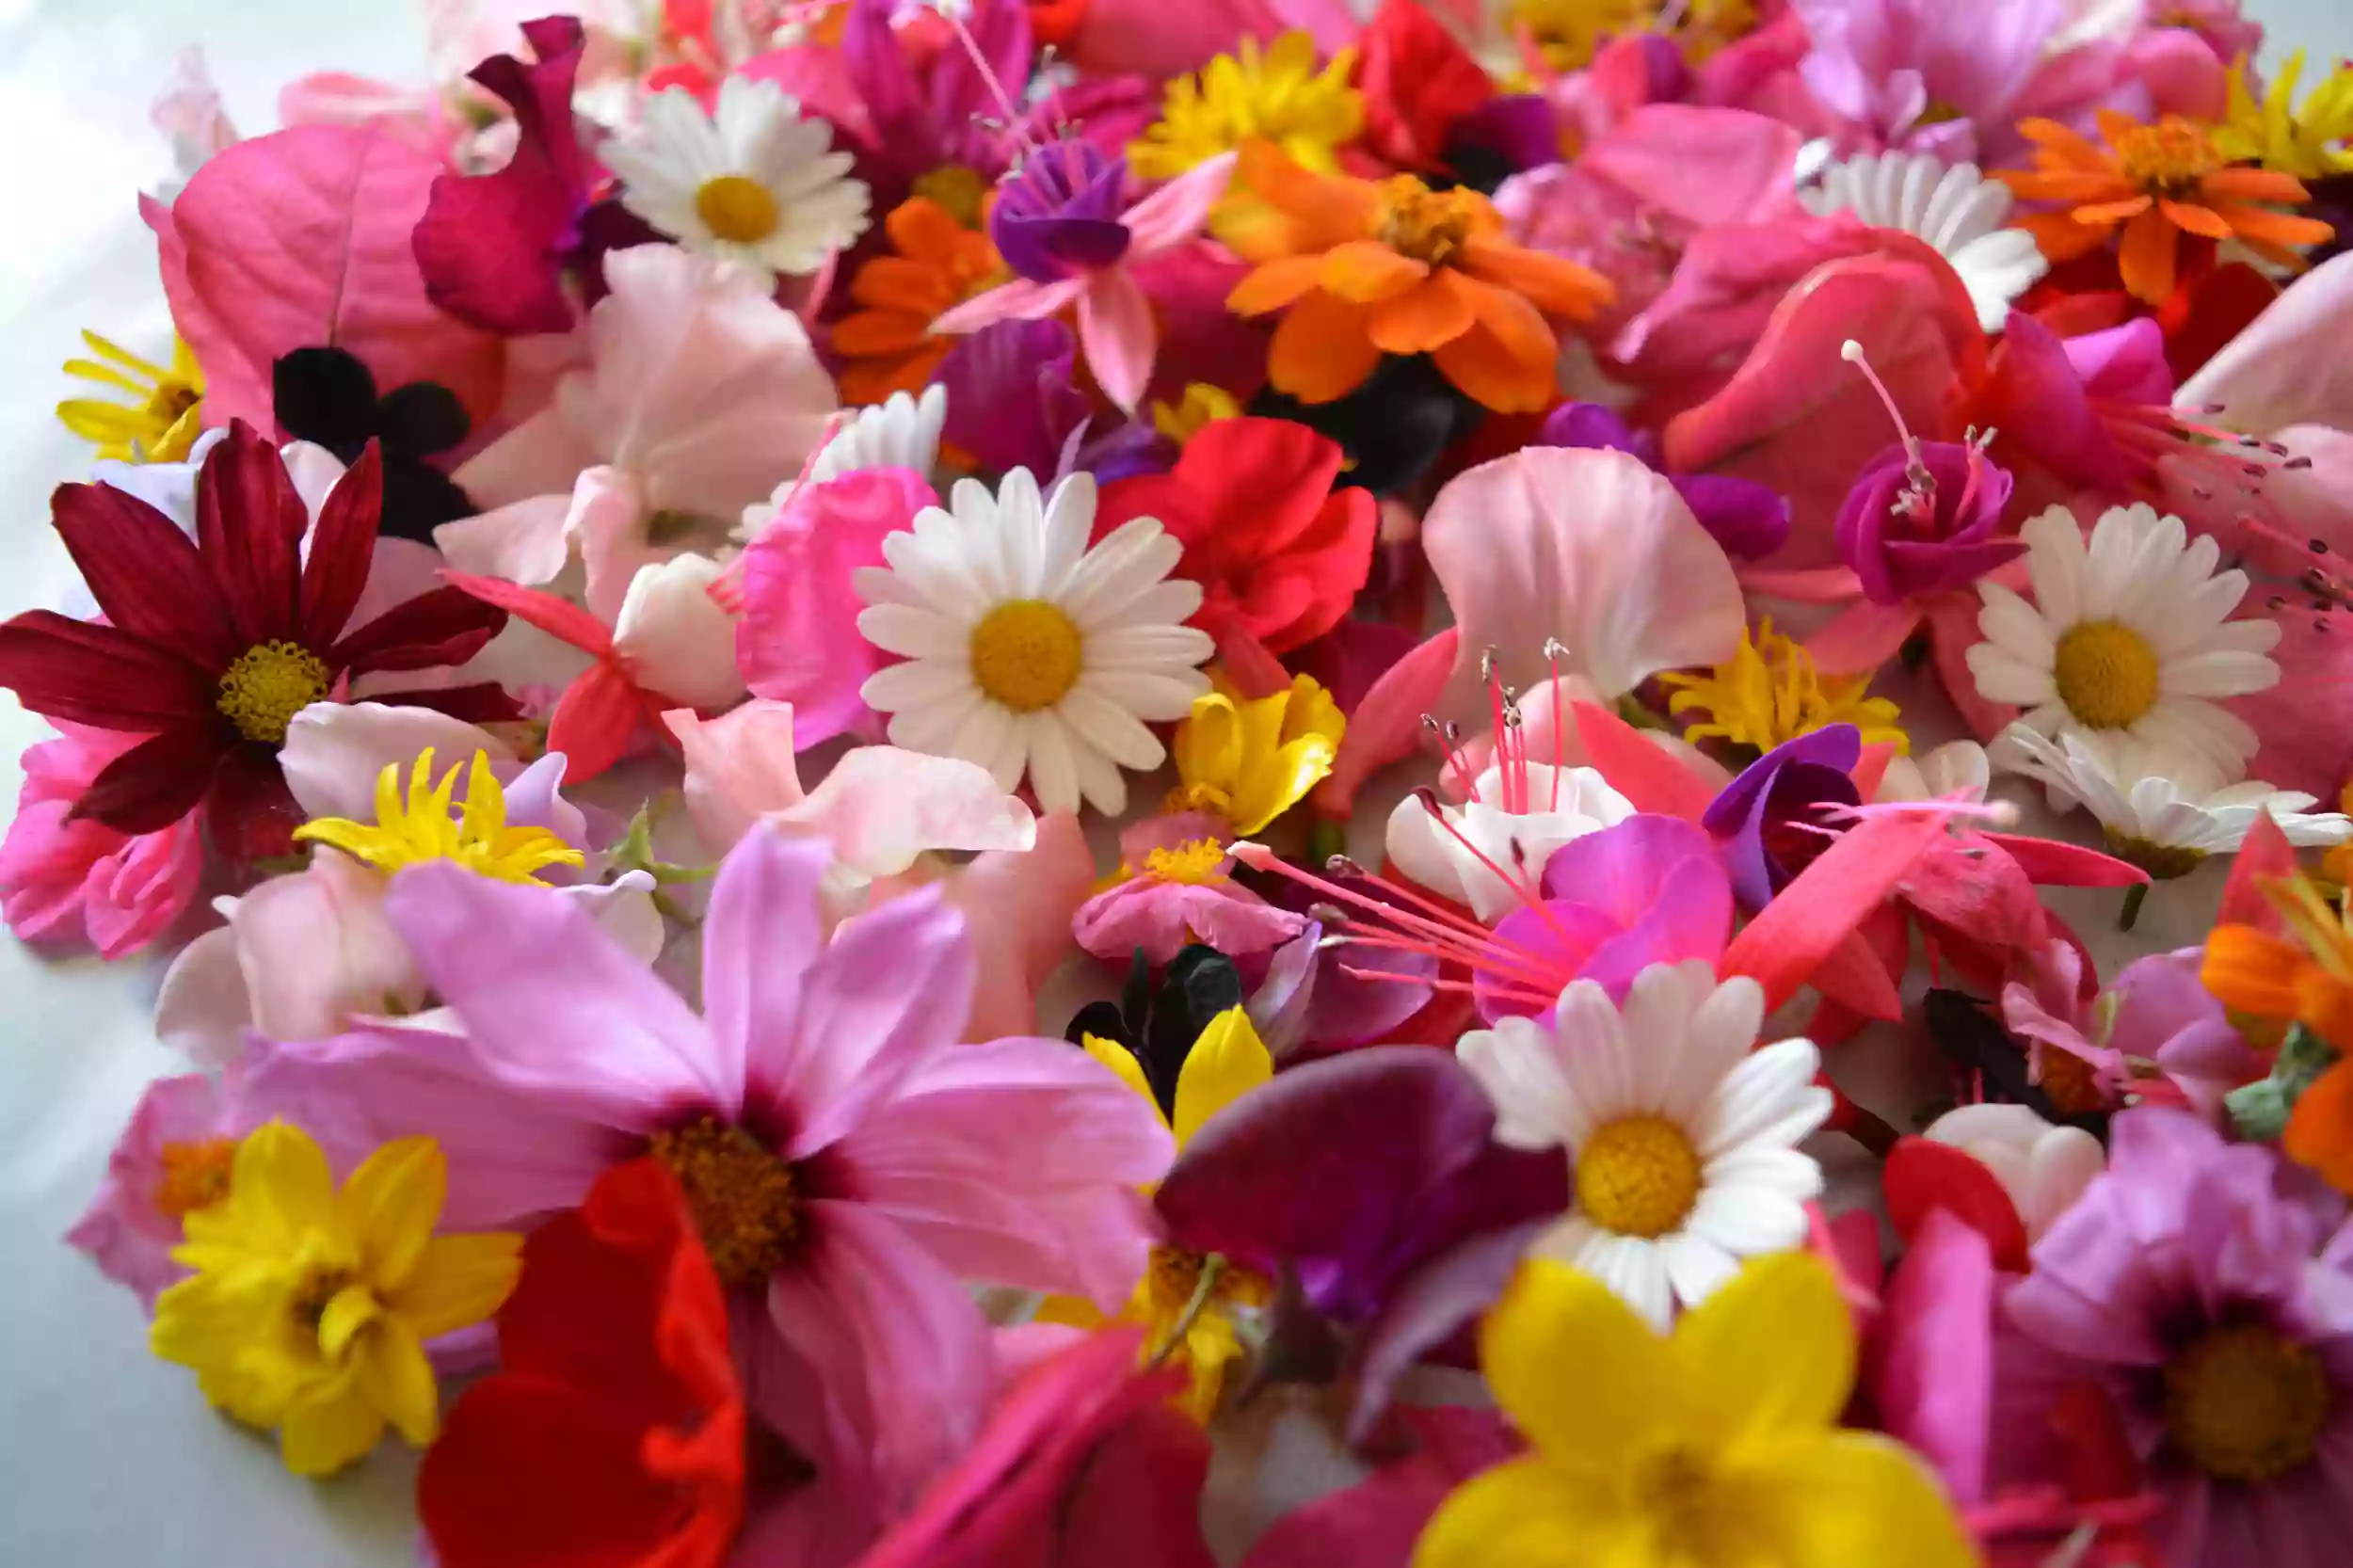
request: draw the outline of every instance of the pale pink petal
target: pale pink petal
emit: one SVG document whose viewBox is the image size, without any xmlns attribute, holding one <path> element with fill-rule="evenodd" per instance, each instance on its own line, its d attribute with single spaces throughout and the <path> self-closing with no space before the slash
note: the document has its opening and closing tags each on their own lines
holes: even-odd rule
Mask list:
<svg viewBox="0 0 2353 1568">
<path fill-rule="evenodd" d="M 757 1055 L 760 1093 L 771 1097 L 791 1094 L 801 1072 L 799 1022 L 808 975 L 825 944 L 817 894 L 832 858 L 828 845 L 792 838 L 769 829 L 747 833 L 726 857 L 714 884 L 704 924 L 702 965 L 704 1019 L 716 1072 L 731 1084 L 744 1082 Z M 797 1132 L 797 1113 L 772 1132 L 780 1138 Z"/>
<path fill-rule="evenodd" d="M 1082 277 L 1042 283 L 1020 278 L 964 301 L 934 320 L 932 332 L 950 335 L 971 333 L 1000 321 L 1040 319 L 1053 315 L 1076 302 L 1087 289 L 1088 280 Z"/>
<path fill-rule="evenodd" d="M 1804 646 L 1823 675 L 1833 676 L 1872 672 L 1896 655 L 1921 622 L 1920 611 L 1902 605 L 1890 606 L 1865 600 L 1850 605 L 1806 639 Z"/>
<path fill-rule="evenodd" d="M 219 1067 L 234 1061 L 242 1050 L 244 1032 L 252 1025 L 252 1004 L 238 957 L 236 934 L 229 927 L 223 927 L 199 935 L 173 961 L 162 981 L 154 1023 L 157 1038 L 200 1066 Z"/>
<path fill-rule="evenodd" d="M 301 873 L 267 880 L 238 901 L 230 920 L 238 962 L 249 995 L 253 1029 L 275 1041 L 315 1039 L 338 1033 L 358 1017 L 418 1006 L 425 1000 L 426 981 L 385 910 L 386 882 L 379 872 L 333 850 L 321 848 Z"/>
<path fill-rule="evenodd" d="M 902 874 L 926 851 L 1028 851 L 1036 843 L 1036 819 L 1028 807 L 998 787 L 987 769 L 957 759 L 929 756 L 888 746 L 872 746 L 848 751 L 805 801 L 775 808 L 777 822 L 820 833 L 831 842 L 836 858 L 867 879 Z M 785 709 L 788 736 L 791 709 Z"/>
<path fill-rule="evenodd" d="M 735 630 L 732 618 L 710 594 L 725 569 L 707 556 L 683 554 L 639 569 L 630 583 L 615 626 L 615 649 L 628 662 L 639 687 L 686 705 L 714 710 L 729 706 L 745 694 L 734 657 Z"/>
<path fill-rule="evenodd" d="M 950 880 L 946 897 L 967 916 L 979 978 L 962 1039 L 983 1041 L 1034 1032 L 1037 1027 L 1036 988 L 1059 967 L 1067 952 L 1071 918 L 1088 895 L 1096 873 L 1093 854 L 1074 814 L 1056 813 L 1038 820 L 1034 848 L 984 853 Z"/>
<path fill-rule="evenodd" d="M 602 464 L 584 470 L 574 486 L 564 523 L 565 537 L 578 550 L 585 570 L 585 601 L 589 610 L 610 625 L 617 619 L 624 598 L 642 568 L 659 564 L 681 552 L 680 547 L 658 547 L 650 541 L 651 515 L 639 486 L 624 472 Z"/>
<path fill-rule="evenodd" d="M 568 498 L 580 472 L 599 460 L 599 453 L 556 408 L 549 408 L 518 424 L 456 469 L 451 476 L 477 504 L 493 511 L 543 498 Z M 444 528 L 461 528 L 464 523 L 452 523 Z M 437 536 L 445 551 L 450 547 Z"/>
<path fill-rule="evenodd" d="M 2178 392 L 2176 406 L 2221 405 L 2220 422 L 2233 429 L 2267 434 L 2290 425 L 2305 424 L 2353 430 L 2353 369 L 2329 348 L 2353 331 L 2353 256 L 2338 255 L 2294 282 L 2250 325 L 2211 358 Z"/>
<path fill-rule="evenodd" d="M 807 798 L 798 779 L 792 704 L 753 698 L 717 719 L 702 720 L 690 709 L 670 710 L 661 717 L 680 744 L 685 763 L 684 796 L 697 832 L 711 853 L 724 856 L 764 813 L 790 810 Z"/>
<path fill-rule="evenodd" d="M 1124 213 L 1121 218 L 1131 233 L 1130 256 L 1139 258 L 1169 248 L 1198 235 L 1212 208 L 1224 195 L 1230 182 L 1238 154 L 1229 152 L 1206 160 L 1163 184 Z"/>
<path fill-rule="evenodd" d="M 107 1277 L 132 1289 L 151 1311 L 157 1293 L 188 1272 L 171 1260 L 169 1251 L 184 1240 L 181 1219 L 159 1208 L 155 1201 L 165 1177 L 164 1150 L 171 1144 L 196 1144 L 242 1131 L 244 1126 L 221 1091 L 219 1080 L 208 1074 L 193 1074 L 159 1080 L 146 1088 L 114 1146 L 100 1191 L 63 1240 L 87 1255 Z"/>
<path fill-rule="evenodd" d="M 515 754 L 505 743 L 478 727 L 423 707 L 366 703 L 322 703 L 304 708 L 290 723 L 279 759 L 297 805 L 309 818 L 340 817 L 365 823 L 376 820 L 375 791 L 383 768 L 399 766 L 404 792 L 409 764 L 428 746 L 436 752 L 436 771 L 465 763 L 479 749 L 494 763 L 513 761 Z"/>
<path fill-rule="evenodd" d="M 1150 378 L 1159 341 L 1150 302 L 1130 275 L 1115 267 L 1096 275 L 1078 301 L 1079 339 L 1087 362 L 1106 394 L 1125 412 L 1133 414 Z"/>
<path fill-rule="evenodd" d="M 537 495 L 469 518 L 440 525 L 435 531 L 435 543 L 455 568 L 473 574 L 496 577 L 532 586 L 552 581 L 566 567 L 569 548 L 564 528 L 571 503 L 568 491 Z"/>
</svg>

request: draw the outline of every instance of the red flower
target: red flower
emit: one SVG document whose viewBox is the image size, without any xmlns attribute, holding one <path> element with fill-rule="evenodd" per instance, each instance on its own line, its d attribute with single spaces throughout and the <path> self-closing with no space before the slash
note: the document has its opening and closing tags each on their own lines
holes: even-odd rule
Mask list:
<svg viewBox="0 0 2353 1568">
<path fill-rule="evenodd" d="M 347 634 L 344 630 L 369 576 L 380 509 L 380 458 L 373 443 L 326 501 L 303 559 L 307 512 L 273 445 L 240 421 L 208 456 L 199 476 L 196 540 L 146 503 L 105 485 L 62 485 L 53 495 L 53 520 L 101 608 L 104 621 L 85 623 L 47 611 L 31 611 L 0 625 L 0 680 L 27 709 L 52 718 L 148 737 L 101 771 L 72 810 L 128 836 L 159 831 L 204 803 L 215 842 L 233 859 L 284 852 L 295 813 L 276 756 L 293 714 L 314 700 L 342 700 L 351 679 L 368 673 L 426 670 L 464 663 L 504 625 L 505 614 L 450 588 L 408 600 Z M 431 706 L 468 719 L 512 717 L 516 710 L 495 684 L 377 696 L 375 700 Z"/>
<path fill-rule="evenodd" d="M 1378 507 L 1370 492 L 1353 487 L 1334 491 L 1344 456 L 1337 442 L 1291 421 L 1245 417 L 1211 422 L 1191 439 L 1171 473 L 1121 480 L 1105 490 L 1098 509 L 1096 538 L 1134 517 L 1154 516 L 1185 548 L 1177 573 L 1203 584 L 1207 595 L 1195 623 L 1220 640 L 1238 625 L 1277 655 L 1299 648 L 1330 632 L 1345 616 L 1370 571 Z"/>
<path fill-rule="evenodd" d="M 1441 170 L 1449 133 L 1455 122 L 1488 102 L 1495 92 L 1491 78 L 1440 21 L 1416 0 L 1386 0 L 1358 42 L 1361 52 L 1355 83 L 1365 98 L 1367 146 L 1401 169 Z"/>
<path fill-rule="evenodd" d="M 675 1176 L 649 1158 L 607 1169 L 580 1209 L 543 1224 L 525 1243 L 521 1280 L 497 1318 L 503 1367 L 458 1400 L 419 1474 L 419 1511 L 441 1568 L 713 1568 L 727 1556 L 744 1512 L 746 1439 L 745 1409 L 729 1350 L 727 1304 Z"/>
</svg>

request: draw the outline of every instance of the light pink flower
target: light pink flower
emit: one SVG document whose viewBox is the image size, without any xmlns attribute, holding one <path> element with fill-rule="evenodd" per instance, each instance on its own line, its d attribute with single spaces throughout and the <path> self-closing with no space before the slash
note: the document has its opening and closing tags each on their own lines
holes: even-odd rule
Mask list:
<svg viewBox="0 0 2353 1568">
<path fill-rule="evenodd" d="M 225 1196 L 229 1155 L 248 1126 L 237 1118 L 220 1082 L 209 1074 L 191 1074 L 156 1080 L 146 1088 L 112 1152 L 99 1191 L 64 1240 L 88 1256 L 108 1278 L 132 1289 L 151 1311 L 160 1290 L 189 1272 L 168 1256 L 184 1240 L 183 1218 L 216 1183 Z"/>
<path fill-rule="evenodd" d="M 21 758 L 24 776 L 17 814 L 0 845 L 0 916 L 21 939 L 85 936 L 104 958 L 117 959 L 154 942 L 184 912 L 196 893 L 204 862 L 201 834 L 195 812 L 157 833 L 129 837 L 90 819 L 73 819 L 72 808 L 103 768 L 143 738 L 60 723 L 58 738 L 30 746 Z"/>
<path fill-rule="evenodd" d="M 1071 929 L 1080 948 L 1098 957 L 1125 964 L 1138 950 L 1155 966 L 1167 964 L 1188 943 L 1203 943 L 1232 958 L 1263 952 L 1297 936 L 1306 925 L 1304 917 L 1270 904 L 1231 879 L 1232 860 L 1212 839 L 1149 849 L 1136 873 L 1090 899 L 1074 917 Z"/>
<path fill-rule="evenodd" d="M 412 1030 L 375 1031 L 273 1051 L 253 1069 L 253 1101 L 303 1125 L 332 1150 L 373 1145 L 396 1132 L 436 1135 L 451 1159 L 446 1224 L 472 1228 L 576 1205 L 602 1169 L 645 1153 L 659 1134 L 724 1145 L 728 1161 L 769 1160 L 789 1247 L 733 1231 L 719 1255 L 734 1292 L 737 1347 L 753 1409 L 800 1452 L 863 1455 L 887 1496 L 901 1503 L 972 1440 L 997 1375 L 986 1325 L 961 1279 L 1082 1293 L 1115 1311 L 1144 1269 L 1153 1233 L 1135 1187 L 1164 1173 L 1173 1144 L 1154 1108 L 1065 1042 L 1023 1038 L 958 1043 L 977 975 L 964 920 L 933 892 L 894 900 L 824 936 L 817 894 L 833 856 L 827 845 L 762 829 L 750 834 L 721 867 L 703 930 L 702 1016 L 576 909 L 543 889 L 492 883 L 442 865 L 418 866 L 396 879 L 387 907 L 435 988 L 469 1027 L 470 1039 Z"/>
</svg>

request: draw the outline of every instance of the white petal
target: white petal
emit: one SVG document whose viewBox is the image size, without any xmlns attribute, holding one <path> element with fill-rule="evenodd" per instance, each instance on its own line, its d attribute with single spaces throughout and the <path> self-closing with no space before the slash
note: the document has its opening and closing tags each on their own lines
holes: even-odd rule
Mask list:
<svg viewBox="0 0 2353 1568">
<path fill-rule="evenodd" d="M 1747 1256 L 1793 1248 L 1802 1242 L 1808 1226 L 1804 1209 L 1798 1201 L 1762 1187 L 1724 1186 L 1704 1190 L 1684 1229 L 1719 1244 L 1737 1256 Z"/>
<path fill-rule="evenodd" d="M 1118 704 L 1090 689 L 1084 680 L 1064 696 L 1057 707 L 1062 715 L 1080 736 L 1124 768 L 1144 773 L 1160 766 L 1166 755 L 1162 744 L 1148 728 Z"/>
<path fill-rule="evenodd" d="M 1818 1053 L 1809 1040 L 1784 1040 L 1757 1050 L 1725 1076 L 1692 1132 L 1702 1158 L 1711 1160 L 1750 1142 L 1792 1144 L 1819 1127 L 1831 1112 L 1830 1093 L 1812 1086 L 1818 1065 Z"/>
</svg>

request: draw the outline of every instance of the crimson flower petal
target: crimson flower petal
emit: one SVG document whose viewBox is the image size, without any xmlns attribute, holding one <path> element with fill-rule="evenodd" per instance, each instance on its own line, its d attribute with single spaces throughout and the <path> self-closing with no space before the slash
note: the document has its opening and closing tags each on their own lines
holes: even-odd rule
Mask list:
<svg viewBox="0 0 2353 1568">
<path fill-rule="evenodd" d="M 456 587 L 437 588 L 400 603 L 356 630 L 333 647 L 327 656 L 329 666 L 358 674 L 373 671 L 407 671 L 461 664 L 472 657 L 506 624 L 505 612 Z"/>
<path fill-rule="evenodd" d="M 117 629 L 184 654 L 192 664 L 221 670 L 240 653 L 226 604 L 193 540 L 160 511 L 131 494 L 106 485 L 60 485 L 52 495 L 52 520 L 108 623 Z"/>
<path fill-rule="evenodd" d="M 411 706 L 428 709 L 469 723 L 483 724 L 509 721 L 520 716 L 520 707 L 500 683 L 477 682 L 461 686 L 372 695 L 367 700 L 392 706 Z"/>
<path fill-rule="evenodd" d="M 328 648 L 343 631 L 361 595 L 372 566 L 381 510 L 383 460 L 376 441 L 370 440 L 360 456 L 328 495 L 313 530 L 301 581 L 302 616 L 299 642 L 311 648 Z"/>
<path fill-rule="evenodd" d="M 245 647 L 296 636 L 299 630 L 299 545 L 309 522 L 308 513 L 274 445 L 243 421 L 234 421 L 226 439 L 214 448 L 200 472 L 197 493 L 199 546 L 224 597 L 235 633 Z"/>
<path fill-rule="evenodd" d="M 14 691 L 23 706 L 44 716 L 116 730 L 152 731 L 188 722 L 212 712 L 217 695 L 215 677 L 164 648 L 117 628 L 83 622 L 39 609 L 0 624 L 0 686 Z"/>
<path fill-rule="evenodd" d="M 291 833 L 305 819 L 283 777 L 274 748 L 255 744 L 232 744 L 219 754 L 206 799 L 207 825 L 213 843 L 227 857 L 241 864 L 285 856 L 295 850 Z"/>
<path fill-rule="evenodd" d="M 174 824 L 205 798 L 216 763 L 229 745 L 217 726 L 185 725 L 155 734 L 122 754 L 102 770 L 73 807 L 74 816 L 93 819 L 113 830 L 131 836 L 156 832 Z"/>
</svg>

